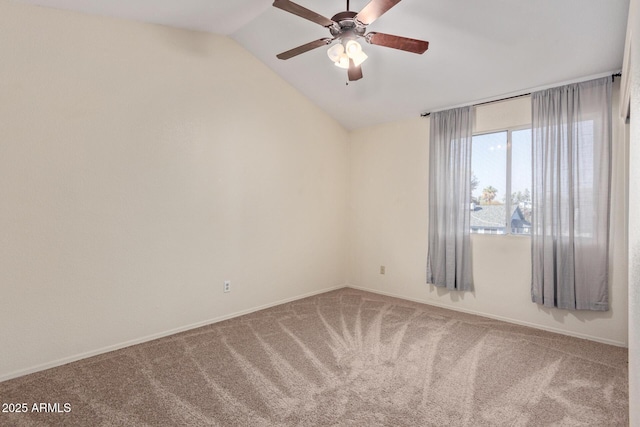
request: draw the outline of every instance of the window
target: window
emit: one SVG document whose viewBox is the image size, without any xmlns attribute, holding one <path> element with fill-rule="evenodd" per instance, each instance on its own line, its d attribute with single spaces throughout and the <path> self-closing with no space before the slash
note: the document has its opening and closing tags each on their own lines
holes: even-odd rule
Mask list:
<svg viewBox="0 0 640 427">
<path fill-rule="evenodd" d="M 471 213 L 470 224 L 472 233 L 485 234 L 508 234 L 529 235 L 531 230 L 531 215 L 532 207 L 531 192 L 532 186 L 531 129 L 519 129 L 476 135 L 472 139 Z"/>
</svg>

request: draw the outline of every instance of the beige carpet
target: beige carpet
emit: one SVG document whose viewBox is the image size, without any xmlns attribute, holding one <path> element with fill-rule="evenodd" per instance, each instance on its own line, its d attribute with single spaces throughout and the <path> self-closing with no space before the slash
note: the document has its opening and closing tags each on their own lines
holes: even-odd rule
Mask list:
<svg viewBox="0 0 640 427">
<path fill-rule="evenodd" d="M 9 381 L 0 384 L 1 403 L 28 403 L 28 413 L 12 414 L 0 413 L 1 426 L 79 425 L 84 426 L 211 426 L 623 426 L 628 424 L 627 350 L 351 289 L 342 289 L 194 330 Z M 32 413 L 33 403 L 48 403 L 56 413 Z"/>
</svg>

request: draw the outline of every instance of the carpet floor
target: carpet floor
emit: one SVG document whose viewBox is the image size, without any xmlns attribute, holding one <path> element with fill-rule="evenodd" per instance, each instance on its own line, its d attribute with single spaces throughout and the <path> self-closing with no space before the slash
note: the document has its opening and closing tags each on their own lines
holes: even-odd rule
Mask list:
<svg viewBox="0 0 640 427">
<path fill-rule="evenodd" d="M 0 426 L 10 426 L 362 426 L 628 426 L 628 350 L 353 289 L 346 288 L 270 308 L 258 312 L 0 383 L 0 400 L 2 404 L 27 404 L 22 413 L 0 412 Z"/>
</svg>

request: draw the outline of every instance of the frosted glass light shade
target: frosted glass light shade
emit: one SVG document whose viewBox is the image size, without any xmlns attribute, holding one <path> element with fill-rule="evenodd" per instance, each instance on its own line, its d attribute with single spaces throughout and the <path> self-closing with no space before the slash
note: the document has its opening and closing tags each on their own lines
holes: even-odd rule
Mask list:
<svg viewBox="0 0 640 427">
<path fill-rule="evenodd" d="M 348 69 L 349 67 L 349 58 L 347 54 L 346 53 L 342 53 L 337 61 L 335 61 L 335 65 L 341 68 Z"/>
<path fill-rule="evenodd" d="M 358 66 L 369 57 L 363 52 L 360 44 L 354 40 L 350 40 L 344 45 L 341 43 L 335 45 L 328 49 L 327 54 L 330 59 L 335 63 L 335 65 L 341 68 L 348 69 L 350 60 L 351 58 L 354 62 L 355 66 Z"/>
<path fill-rule="evenodd" d="M 368 57 L 363 51 L 361 51 L 357 54 L 352 56 L 351 58 L 353 59 L 355 66 L 358 66 L 364 62 Z"/>
<path fill-rule="evenodd" d="M 346 52 L 349 57 L 353 59 L 360 53 L 362 52 L 362 48 L 360 44 L 356 41 L 354 40 L 350 40 L 346 43 L 345 50 Z"/>
<path fill-rule="evenodd" d="M 344 46 L 341 44 L 337 44 L 328 49 L 327 54 L 331 61 L 336 62 L 340 59 L 340 57 L 344 52 Z"/>
</svg>

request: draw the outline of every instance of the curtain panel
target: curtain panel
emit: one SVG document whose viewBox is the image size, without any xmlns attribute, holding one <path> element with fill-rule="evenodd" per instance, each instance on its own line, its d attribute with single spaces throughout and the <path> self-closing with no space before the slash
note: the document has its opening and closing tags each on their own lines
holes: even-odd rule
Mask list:
<svg viewBox="0 0 640 427">
<path fill-rule="evenodd" d="M 470 210 L 471 194 L 470 189 L 471 167 L 472 119 L 472 106 L 432 113 L 430 117 L 429 180 L 429 224 L 427 268 L 427 283 L 453 290 L 472 290 L 472 273 L 470 233 Z"/>
<path fill-rule="evenodd" d="M 532 139 L 533 186 L 532 197 L 532 301 L 545 306 L 576 310 L 608 310 L 608 279 L 611 154 L 611 76 L 600 79 L 532 93 Z"/>
</svg>

